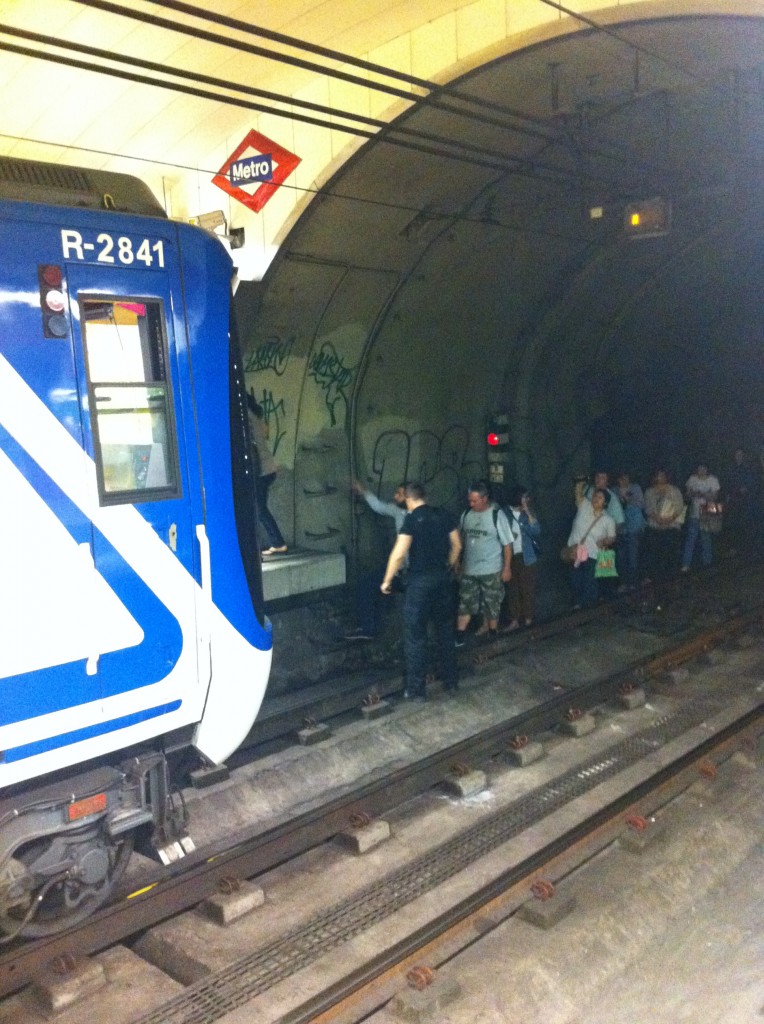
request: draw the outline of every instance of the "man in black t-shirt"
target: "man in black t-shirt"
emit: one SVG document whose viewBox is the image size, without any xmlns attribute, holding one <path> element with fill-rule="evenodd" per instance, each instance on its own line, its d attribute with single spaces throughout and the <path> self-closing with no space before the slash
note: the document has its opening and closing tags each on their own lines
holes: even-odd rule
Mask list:
<svg viewBox="0 0 764 1024">
<path fill-rule="evenodd" d="M 454 644 L 454 629 L 451 578 L 450 573 L 458 561 L 461 550 L 461 542 L 457 526 L 444 510 L 427 506 L 424 488 L 419 483 L 409 483 L 403 488 L 408 512 L 389 558 L 381 589 L 383 594 L 391 593 L 392 581 L 408 555 L 408 572 L 403 611 L 407 685 L 404 697 L 415 700 L 424 700 L 427 663 L 427 622 L 432 619 L 435 626 L 439 661 L 444 688 L 448 692 L 455 692 L 458 684 L 457 665 Z"/>
</svg>

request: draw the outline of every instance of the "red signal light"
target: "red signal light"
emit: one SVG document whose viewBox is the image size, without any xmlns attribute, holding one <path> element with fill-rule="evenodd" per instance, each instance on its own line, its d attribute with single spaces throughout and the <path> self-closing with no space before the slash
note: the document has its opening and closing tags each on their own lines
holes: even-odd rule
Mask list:
<svg viewBox="0 0 764 1024">
<path fill-rule="evenodd" d="M 501 442 L 498 434 L 494 432 L 489 432 L 486 439 L 489 446 L 494 447 L 498 446 Z"/>
<path fill-rule="evenodd" d="M 41 282 L 50 287 L 58 289 L 62 285 L 63 276 L 61 268 L 54 265 L 42 265 L 40 268 L 40 274 Z"/>
<path fill-rule="evenodd" d="M 56 265 L 38 265 L 38 280 L 40 291 L 40 304 L 42 316 L 43 337 L 62 339 L 69 334 L 69 325 L 66 313 L 67 300 L 64 290 L 64 276 L 62 268 Z"/>
</svg>

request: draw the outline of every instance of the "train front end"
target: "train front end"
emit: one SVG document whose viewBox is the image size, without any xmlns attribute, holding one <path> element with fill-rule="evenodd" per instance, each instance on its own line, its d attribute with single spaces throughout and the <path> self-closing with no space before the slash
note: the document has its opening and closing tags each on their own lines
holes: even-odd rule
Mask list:
<svg viewBox="0 0 764 1024">
<path fill-rule="evenodd" d="M 252 473 L 238 345 L 230 323 L 230 259 L 219 241 L 194 228 L 155 216 L 149 199 L 134 212 L 118 212 L 122 177 L 75 171 L 51 202 L 24 201 L 24 176 L 41 165 L 14 166 L 16 192 L 0 206 L 0 519 L 3 553 L 0 580 L 0 849 L 0 926 L 6 933 L 43 934 L 83 917 L 107 897 L 126 861 L 137 828 L 152 827 L 155 848 L 166 861 L 192 847 L 171 809 L 165 748 L 193 744 L 210 763 L 220 762 L 240 744 L 255 718 L 267 685 L 271 654 L 270 628 L 263 614 Z M 74 205 L 70 193 L 87 187 L 97 197 Z M 25 192 L 39 198 L 39 178 L 32 179 Z"/>
</svg>

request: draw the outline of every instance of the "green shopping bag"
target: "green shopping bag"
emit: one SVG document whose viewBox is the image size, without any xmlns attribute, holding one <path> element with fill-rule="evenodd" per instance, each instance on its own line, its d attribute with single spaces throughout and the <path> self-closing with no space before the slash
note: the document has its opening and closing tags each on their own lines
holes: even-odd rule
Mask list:
<svg viewBox="0 0 764 1024">
<path fill-rule="evenodd" d="M 599 549 L 597 557 L 595 571 L 595 578 L 604 578 L 617 577 L 618 575 L 615 563 L 615 552 L 611 549 Z"/>
</svg>

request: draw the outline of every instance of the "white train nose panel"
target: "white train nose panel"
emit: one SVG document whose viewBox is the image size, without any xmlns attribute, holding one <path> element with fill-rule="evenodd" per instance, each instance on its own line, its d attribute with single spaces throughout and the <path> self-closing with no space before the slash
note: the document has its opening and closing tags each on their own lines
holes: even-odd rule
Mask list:
<svg viewBox="0 0 764 1024">
<path fill-rule="evenodd" d="M 0 618 L 9 639 L 0 646 L 0 677 L 8 677 L 85 659 L 94 667 L 97 656 L 140 644 L 145 636 L 143 630 L 94 566 L 89 544 L 78 544 L 56 516 L 5 454 L 0 451 L 0 493 L 4 496 L 0 508 Z"/>
</svg>

